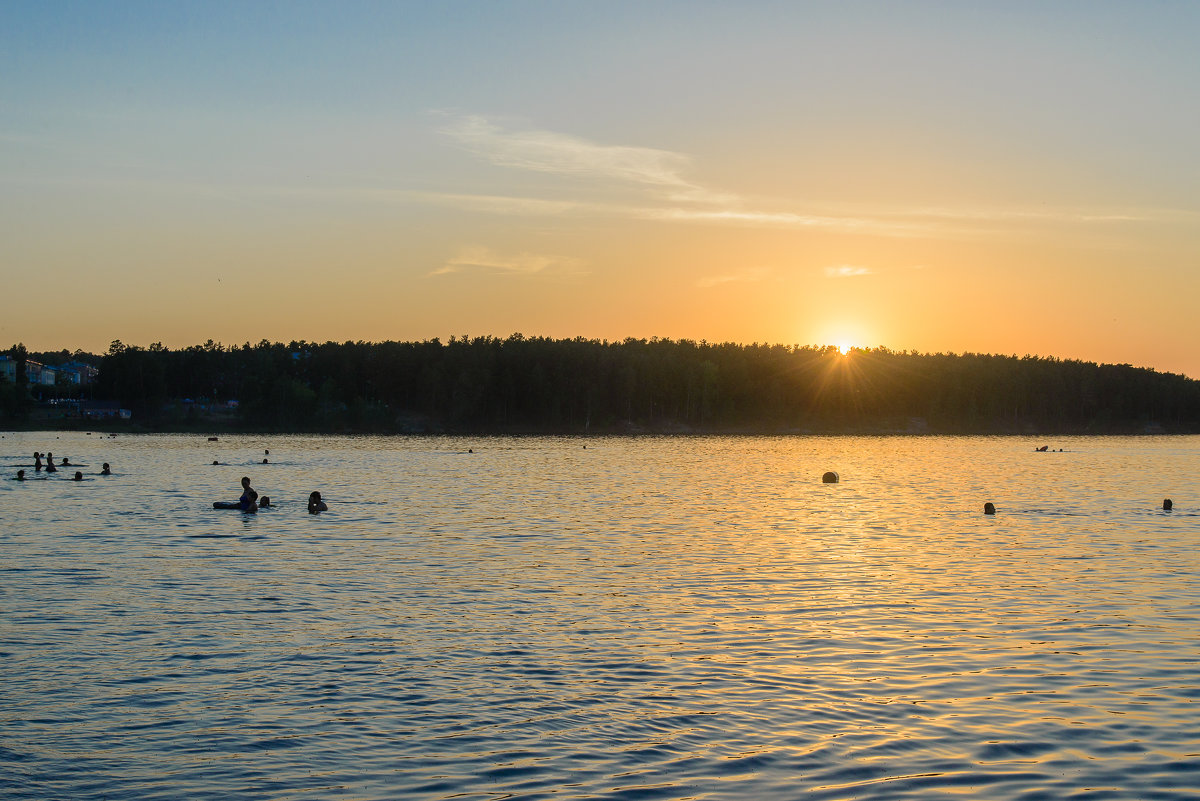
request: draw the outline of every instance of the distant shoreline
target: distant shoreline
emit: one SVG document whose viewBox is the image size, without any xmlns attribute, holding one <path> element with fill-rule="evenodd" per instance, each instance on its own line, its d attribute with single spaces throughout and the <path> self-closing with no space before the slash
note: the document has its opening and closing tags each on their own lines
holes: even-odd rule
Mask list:
<svg viewBox="0 0 1200 801">
<path fill-rule="evenodd" d="M 923 354 L 882 349 L 841 351 L 837 348 L 633 339 L 617 342 L 528 338 L 515 334 L 507 339 L 483 338 L 425 342 L 260 344 L 226 348 L 214 344 L 181 350 L 114 345 L 102 359 L 93 385 L 75 391 L 81 401 L 47 400 L 40 384 L 0 383 L 0 414 L 15 427 L 160 432 L 323 433 L 337 435 L 897 435 L 1004 435 L 1025 436 L 1200 433 L 1200 381 L 1131 366 L 983 354 Z"/>
<path fill-rule="evenodd" d="M 778 426 L 732 426 L 699 428 L 670 423 L 655 426 L 628 424 L 587 429 L 529 426 L 504 428 L 431 426 L 419 427 L 322 429 L 318 428 L 277 428 L 212 422 L 180 425 L 169 422 L 105 421 L 71 419 L 67 420 L 0 421 L 0 431 L 17 433 L 39 431 L 139 434 L 252 435 L 388 436 L 401 437 L 490 437 L 555 436 L 561 437 L 662 436 L 688 437 L 693 436 L 988 436 L 1027 437 L 1074 436 L 1200 436 L 1200 427 L 1147 424 L 1114 425 L 1103 429 L 1084 429 L 1068 427 L 1028 427 L 1019 430 L 1002 426 L 927 426 L 921 430 L 908 430 L 885 425 L 827 426 L 802 428 Z"/>
</svg>

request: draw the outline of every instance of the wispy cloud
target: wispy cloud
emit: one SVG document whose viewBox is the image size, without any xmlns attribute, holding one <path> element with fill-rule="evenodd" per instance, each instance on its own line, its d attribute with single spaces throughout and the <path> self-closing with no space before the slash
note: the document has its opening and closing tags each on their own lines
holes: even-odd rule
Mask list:
<svg viewBox="0 0 1200 801">
<path fill-rule="evenodd" d="M 871 270 L 864 266 L 843 264 L 845 265 L 830 266 L 824 267 L 824 272 L 827 277 L 834 278 L 841 278 L 861 276 L 872 274 Z"/>
<path fill-rule="evenodd" d="M 685 178 L 684 173 L 691 167 L 691 159 L 684 154 L 653 148 L 600 144 L 581 138 L 546 130 L 507 130 L 485 117 L 472 114 L 443 129 L 444 133 L 470 152 L 496 165 L 561 175 L 603 179 L 631 184 L 658 193 L 675 202 L 698 203 L 721 203 L 736 202 L 736 196 L 715 192 Z"/>
<path fill-rule="evenodd" d="M 495 165 L 596 182 L 633 192 L 622 201 L 590 199 L 581 200 L 578 186 L 572 187 L 572 200 L 461 194 L 431 195 L 431 199 L 475 210 L 520 215 L 600 214 L 638 219 L 785 229 L 807 229 L 894 237 L 931 236 L 984 237 L 1042 224 L 1084 225 L 1195 221 L 1196 211 L 1173 209 L 1103 209 L 1039 207 L 829 207 L 803 211 L 781 208 L 784 204 L 717 191 L 689 178 L 693 160 L 683 154 L 655 148 L 603 144 L 549 130 L 508 128 L 489 117 L 472 114 L 453 121 L 441 131 L 467 151 Z M 862 272 L 836 272 L 836 277 L 867 274 Z"/>
<path fill-rule="evenodd" d="M 1156 210 L 1104 209 L 1068 208 L 1026 208 L 972 207 L 954 208 L 932 207 L 916 207 L 896 210 L 886 213 L 917 218 L 994 223 L 1019 222 L 1082 223 L 1141 222 L 1175 216 L 1178 212 Z"/>
<path fill-rule="evenodd" d="M 641 209 L 637 216 L 650 219 L 684 222 L 700 222 L 780 229 L 817 229 L 847 232 L 856 232 L 901 237 L 929 234 L 935 227 L 928 223 L 895 219 L 875 219 L 863 217 L 817 215 L 747 209 L 724 208 L 714 209 L 680 208 Z"/>
<path fill-rule="evenodd" d="M 542 274 L 569 275 L 584 273 L 583 263 L 577 259 L 538 254 L 524 253 L 512 255 L 501 255 L 488 248 L 479 246 L 469 246 L 464 248 L 429 275 L 441 275 L 476 270 L 499 274 L 518 276 L 530 276 Z"/>
<path fill-rule="evenodd" d="M 696 188 L 681 178 L 680 172 L 688 166 L 688 157 L 668 151 L 638 147 L 602 145 L 568 135 L 542 130 L 506 131 L 482 116 L 469 116 L 446 128 L 445 132 L 467 149 L 498 165 L 550 173 L 605 177 L 653 186 L 686 189 Z"/>
<path fill-rule="evenodd" d="M 771 276 L 771 269 L 764 267 L 754 267 L 731 273 L 701 278 L 695 283 L 698 288 L 709 288 L 729 283 L 761 281 Z"/>
<path fill-rule="evenodd" d="M 522 197 L 494 195 L 479 195 L 444 193 L 421 193 L 417 196 L 424 201 L 472 211 L 519 216 L 557 216 L 584 209 L 588 205 L 575 202 Z"/>
</svg>

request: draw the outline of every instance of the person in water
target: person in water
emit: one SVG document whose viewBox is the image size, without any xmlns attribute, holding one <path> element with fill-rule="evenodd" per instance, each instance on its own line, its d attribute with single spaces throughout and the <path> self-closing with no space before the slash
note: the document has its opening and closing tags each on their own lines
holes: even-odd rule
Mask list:
<svg viewBox="0 0 1200 801">
<path fill-rule="evenodd" d="M 66 467 L 67 467 L 71 466 L 67 457 L 63 457 L 61 462 L 61 466 Z"/>
<path fill-rule="evenodd" d="M 35 452 L 35 471 L 40 472 L 43 466 L 42 464 L 40 452 Z"/>
<path fill-rule="evenodd" d="M 271 505 L 269 496 L 262 496 L 258 503 L 259 508 L 271 508 Z"/>
<path fill-rule="evenodd" d="M 25 481 L 25 471 L 22 469 L 18 470 L 16 475 L 15 480 L 20 481 Z"/>
<path fill-rule="evenodd" d="M 241 484 L 243 488 L 243 492 L 239 500 L 239 506 L 244 512 L 253 509 L 257 509 L 257 502 L 258 494 L 255 490 L 251 488 L 249 476 L 241 478 Z"/>
<path fill-rule="evenodd" d="M 57 469 L 54 464 L 52 453 L 48 452 L 47 451 L 46 456 L 47 465 L 46 463 L 46 472 L 57 472 Z"/>
<path fill-rule="evenodd" d="M 314 514 L 328 510 L 328 506 L 321 498 L 320 492 L 315 491 L 310 494 L 308 501 L 308 511 L 310 514 Z"/>
<path fill-rule="evenodd" d="M 83 481 L 83 475 L 81 471 L 76 471 L 73 480 L 76 481 Z"/>
<path fill-rule="evenodd" d="M 106 476 L 111 475 L 110 467 L 109 463 L 103 463 L 102 469 L 100 475 L 104 475 Z"/>
</svg>

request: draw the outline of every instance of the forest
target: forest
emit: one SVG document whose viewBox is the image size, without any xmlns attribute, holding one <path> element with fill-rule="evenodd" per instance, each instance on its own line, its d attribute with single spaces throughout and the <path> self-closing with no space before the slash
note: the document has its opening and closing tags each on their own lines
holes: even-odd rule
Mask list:
<svg viewBox="0 0 1200 801">
<path fill-rule="evenodd" d="M 69 358 L 99 365 L 98 379 L 86 392 L 93 399 L 115 401 L 133 413 L 128 425 L 147 430 L 198 430 L 218 427 L 249 431 L 357 433 L 705 433 L 709 432 L 1018 433 L 1200 432 L 1200 381 L 1147 368 L 1030 356 L 897 352 L 885 348 L 853 349 L 844 354 L 836 348 L 632 338 L 617 342 L 513 336 L 455 337 L 417 342 L 271 343 L 226 346 L 212 342 L 181 349 L 131 346 L 115 341 L 103 356 L 75 353 L 28 354 L 20 344 L 6 351 L 11 360 Z M 0 387 L 0 415 L 18 424 L 32 409 L 29 391 L 18 379 Z"/>
</svg>

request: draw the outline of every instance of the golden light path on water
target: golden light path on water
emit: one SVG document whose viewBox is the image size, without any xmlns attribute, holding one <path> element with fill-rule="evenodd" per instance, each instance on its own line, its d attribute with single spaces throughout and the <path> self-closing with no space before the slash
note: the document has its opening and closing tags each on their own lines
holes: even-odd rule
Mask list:
<svg viewBox="0 0 1200 801">
<path fill-rule="evenodd" d="M 1200 729 L 1195 722 L 1200 594 L 1195 584 L 1200 438 L 824 437 L 399 438 L 138 436 L 5 432 L 0 455 L 7 476 L 46 449 L 85 465 L 83 483 L 63 475 L 1 482 L 0 582 L 0 794 L 7 798 L 704 798 L 925 799 L 1190 798 L 1200 784 Z M 252 515 L 214 510 L 211 501 L 236 499 L 243 474 L 277 506 Z M 329 513 L 308 515 L 303 501 L 316 488 L 330 503 Z"/>
</svg>

